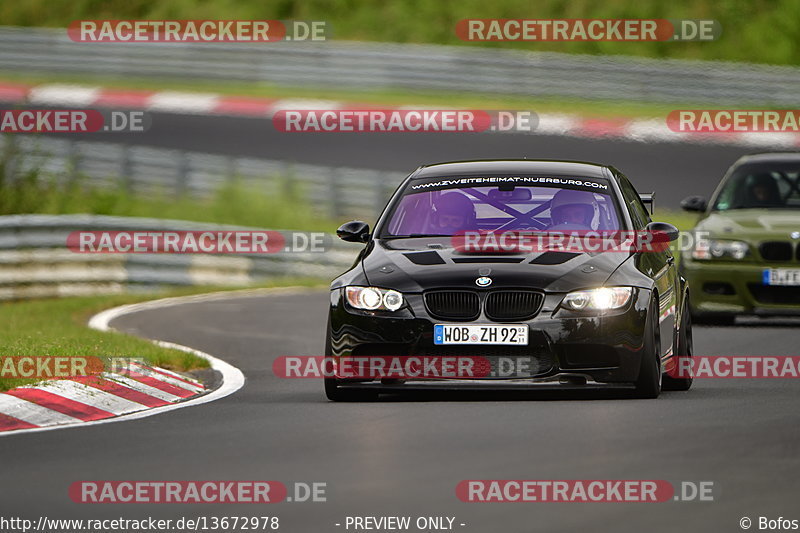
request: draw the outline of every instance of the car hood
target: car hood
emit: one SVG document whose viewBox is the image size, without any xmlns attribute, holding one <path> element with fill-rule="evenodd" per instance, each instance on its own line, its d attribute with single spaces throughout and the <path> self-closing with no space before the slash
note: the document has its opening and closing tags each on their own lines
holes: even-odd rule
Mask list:
<svg viewBox="0 0 800 533">
<path fill-rule="evenodd" d="M 468 254 L 459 252 L 449 245 L 450 238 L 417 238 L 413 239 L 376 240 L 365 253 L 362 264 L 370 285 L 395 289 L 405 292 L 419 292 L 433 288 L 477 288 L 476 279 L 485 275 L 492 279 L 491 288 L 529 287 L 554 292 L 565 292 L 577 289 L 602 285 L 609 277 L 631 254 L 622 252 L 588 253 L 546 252 L 503 254 Z"/>
<path fill-rule="evenodd" d="M 766 238 L 773 238 L 790 239 L 793 232 L 800 232 L 800 210 L 788 210 L 742 209 L 719 212 L 713 212 L 696 225 L 696 230 L 709 232 L 711 237 L 751 240 L 758 240 Z"/>
</svg>

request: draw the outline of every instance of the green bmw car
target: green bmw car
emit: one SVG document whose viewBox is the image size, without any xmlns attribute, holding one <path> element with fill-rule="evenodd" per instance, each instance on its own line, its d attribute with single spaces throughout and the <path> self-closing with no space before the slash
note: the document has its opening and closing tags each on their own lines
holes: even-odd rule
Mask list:
<svg viewBox="0 0 800 533">
<path fill-rule="evenodd" d="M 691 308 L 693 320 L 699 323 L 732 323 L 736 316 L 800 316 L 800 152 L 754 154 L 742 157 L 729 169 L 708 203 L 703 197 L 695 196 L 684 199 L 680 205 L 684 210 L 702 213 L 693 231 L 693 242 L 682 251 L 680 267 L 692 290 Z"/>
</svg>

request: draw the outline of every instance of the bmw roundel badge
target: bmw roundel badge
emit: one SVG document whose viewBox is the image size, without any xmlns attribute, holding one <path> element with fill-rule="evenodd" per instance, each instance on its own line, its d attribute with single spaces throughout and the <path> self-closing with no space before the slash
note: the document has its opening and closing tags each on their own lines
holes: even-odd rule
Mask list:
<svg viewBox="0 0 800 533">
<path fill-rule="evenodd" d="M 479 287 L 487 287 L 492 284 L 492 280 L 490 277 L 486 276 L 481 276 L 476 279 L 475 282 Z"/>
</svg>

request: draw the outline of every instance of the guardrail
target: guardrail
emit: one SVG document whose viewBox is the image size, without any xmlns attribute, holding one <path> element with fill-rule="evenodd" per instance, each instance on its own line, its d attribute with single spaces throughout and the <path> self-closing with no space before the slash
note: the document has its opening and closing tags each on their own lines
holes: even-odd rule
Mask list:
<svg viewBox="0 0 800 533">
<path fill-rule="evenodd" d="M 759 105 L 800 106 L 800 68 L 721 62 L 633 58 L 616 56 L 595 56 L 451 46 L 348 42 L 344 41 L 252 43 L 158 43 L 78 43 L 71 41 L 63 30 L 0 27 L 0 68 L 17 72 L 55 72 L 87 75 L 156 77 L 264 82 L 284 85 L 368 89 L 420 89 L 530 96 L 551 96 L 634 101 L 704 103 L 719 105 Z"/>
<path fill-rule="evenodd" d="M 302 251 L 235 255 L 140 253 L 131 254 L 77 253 L 67 249 L 67 236 L 74 231 L 210 231 L 255 229 L 168 220 L 80 215 L 15 215 L 0 217 L 0 300 L 95 294 L 107 294 L 169 286 L 193 285 L 244 286 L 265 279 L 284 276 L 332 278 L 347 269 L 353 262 L 362 245 L 346 243 L 329 234 L 324 240 L 325 252 Z"/>
<path fill-rule="evenodd" d="M 227 180 L 239 179 L 243 185 L 255 187 L 267 194 L 277 194 L 292 190 L 304 197 L 315 212 L 334 219 L 374 219 L 389 197 L 405 176 L 401 173 L 346 167 L 333 167 L 290 163 L 285 161 L 217 155 L 197 152 L 25 135 L 0 135 L 0 153 L 5 164 L 6 179 L 11 180 L 32 170 L 59 180 L 82 176 L 99 185 L 122 184 L 134 193 L 208 196 Z"/>
</svg>

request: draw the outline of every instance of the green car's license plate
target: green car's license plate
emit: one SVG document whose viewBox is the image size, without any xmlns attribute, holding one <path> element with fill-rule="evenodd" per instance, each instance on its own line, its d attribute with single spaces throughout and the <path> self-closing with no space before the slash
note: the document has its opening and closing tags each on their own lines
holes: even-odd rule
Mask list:
<svg viewBox="0 0 800 533">
<path fill-rule="evenodd" d="M 779 268 L 777 269 L 765 269 L 763 272 L 763 284 L 766 285 L 793 286 L 800 286 L 800 269 L 787 269 Z"/>
</svg>

